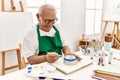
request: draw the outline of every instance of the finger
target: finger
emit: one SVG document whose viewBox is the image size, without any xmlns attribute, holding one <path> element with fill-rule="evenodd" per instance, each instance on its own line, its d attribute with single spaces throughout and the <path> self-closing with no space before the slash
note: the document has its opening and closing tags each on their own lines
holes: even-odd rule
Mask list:
<svg viewBox="0 0 120 80">
<path fill-rule="evenodd" d="M 79 57 L 81 56 L 75 54 L 74 55 L 77 59 L 79 61 L 83 59 Z"/>
</svg>

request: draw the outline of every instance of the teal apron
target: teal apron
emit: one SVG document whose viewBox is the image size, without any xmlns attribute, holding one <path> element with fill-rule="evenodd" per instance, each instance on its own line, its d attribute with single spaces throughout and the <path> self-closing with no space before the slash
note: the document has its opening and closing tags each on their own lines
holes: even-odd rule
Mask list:
<svg viewBox="0 0 120 80">
<path fill-rule="evenodd" d="M 62 55 L 62 50 L 61 52 L 62 46 L 62 42 L 61 41 L 59 32 L 55 26 L 53 26 L 54 30 L 56 31 L 54 36 L 53 37 L 49 36 L 40 36 L 39 25 L 37 25 L 37 31 L 38 37 L 39 47 L 39 51 L 38 55 L 46 55 L 48 51 L 49 52 L 55 52 L 59 54 L 60 55 Z"/>
</svg>

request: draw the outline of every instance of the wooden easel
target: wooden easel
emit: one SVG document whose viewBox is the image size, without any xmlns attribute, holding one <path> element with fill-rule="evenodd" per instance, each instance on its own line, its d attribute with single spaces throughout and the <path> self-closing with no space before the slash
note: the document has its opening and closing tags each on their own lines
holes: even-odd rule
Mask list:
<svg viewBox="0 0 120 80">
<path fill-rule="evenodd" d="M 2 12 L 24 12 L 24 8 L 23 7 L 22 1 L 19 1 L 20 6 L 21 10 L 19 11 L 17 11 L 15 6 L 14 5 L 14 1 L 12 0 L 10 0 L 11 8 L 11 10 L 7 11 L 5 9 L 4 0 L 1 0 L 1 2 Z"/>
<path fill-rule="evenodd" d="M 103 20 L 103 22 L 105 22 L 105 25 L 101 36 L 101 40 L 100 40 L 100 49 L 102 49 L 102 45 L 103 45 L 103 38 L 104 38 L 104 35 L 107 28 L 108 23 L 114 23 L 114 28 L 113 27 L 112 36 L 114 38 L 114 35 L 116 34 L 116 38 L 119 38 L 119 23 L 120 21 L 112 21 L 112 20 Z M 116 30 L 116 31 L 115 31 Z M 116 32 L 116 33 L 115 33 Z"/>
</svg>

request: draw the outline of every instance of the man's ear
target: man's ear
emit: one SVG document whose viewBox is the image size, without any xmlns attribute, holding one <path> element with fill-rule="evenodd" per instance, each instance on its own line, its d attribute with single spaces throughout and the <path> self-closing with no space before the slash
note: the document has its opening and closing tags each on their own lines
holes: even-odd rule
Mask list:
<svg viewBox="0 0 120 80">
<path fill-rule="evenodd" d="M 40 15 L 38 14 L 36 14 L 37 20 L 40 21 Z"/>
<path fill-rule="evenodd" d="M 40 24 L 42 24 L 42 17 L 38 14 L 36 14 L 37 19 Z"/>
</svg>

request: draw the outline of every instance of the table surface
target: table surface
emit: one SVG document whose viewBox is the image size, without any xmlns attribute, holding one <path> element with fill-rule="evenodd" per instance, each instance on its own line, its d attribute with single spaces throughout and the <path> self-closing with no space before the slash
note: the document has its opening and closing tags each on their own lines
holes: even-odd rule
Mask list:
<svg viewBox="0 0 120 80">
<path fill-rule="evenodd" d="M 108 64 L 108 59 L 106 56 L 105 61 L 105 66 L 103 66 L 97 65 L 96 59 L 93 59 L 93 64 L 89 66 L 79 70 L 71 74 L 67 75 L 66 75 L 61 72 L 57 70 L 55 72 L 51 73 L 50 73 L 48 77 L 55 77 L 67 79 L 79 80 L 83 79 L 81 80 L 97 80 L 92 78 L 91 77 L 92 73 L 93 75 L 93 70 L 96 70 L 97 69 L 110 71 L 120 73 L 119 71 L 120 69 L 120 63 L 119 65 L 120 61 L 112 59 L 112 63 L 110 64 Z M 7 79 L 12 80 L 33 80 L 34 78 L 35 77 L 31 77 L 27 75 L 26 74 L 26 69 L 21 69 L 23 70 L 20 70 L 13 72 L 7 74 L 3 76 L 0 76 L 0 80 L 9 80 Z M 118 58 L 120 59 L 120 50 L 118 50 L 112 49 L 113 53 L 113 57 Z M 89 54 L 84 56 L 86 56 L 86 58 L 90 58 L 90 55 Z M 78 52 L 75 53 L 77 54 L 81 54 L 79 50 Z"/>
</svg>

